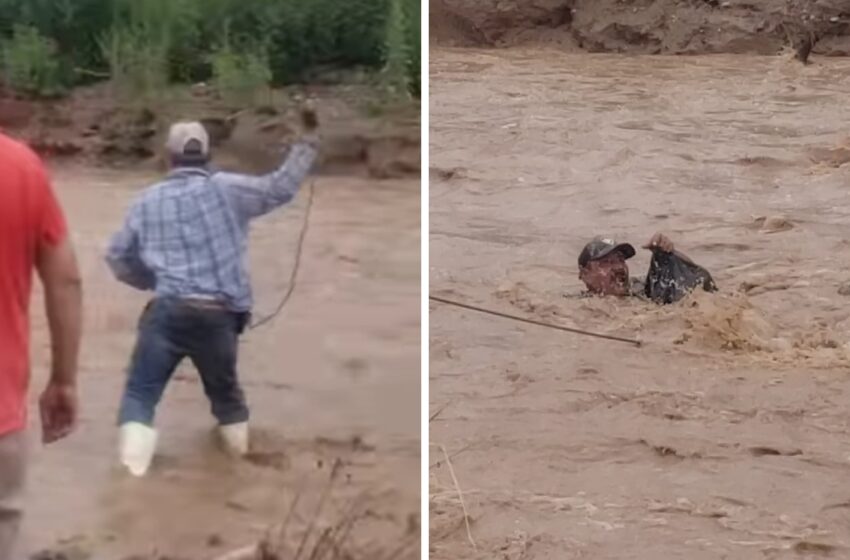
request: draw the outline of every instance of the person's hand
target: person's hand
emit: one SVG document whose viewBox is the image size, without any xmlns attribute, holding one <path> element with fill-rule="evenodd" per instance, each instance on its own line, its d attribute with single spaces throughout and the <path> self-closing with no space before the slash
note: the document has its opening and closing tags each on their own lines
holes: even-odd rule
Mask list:
<svg viewBox="0 0 850 560">
<path fill-rule="evenodd" d="M 40 412 L 42 424 L 42 441 L 46 444 L 51 444 L 68 436 L 76 427 L 78 408 L 77 387 L 72 385 L 50 382 L 40 398 Z"/>
<path fill-rule="evenodd" d="M 667 253 L 672 253 L 674 250 L 674 244 L 670 239 L 661 233 L 656 233 L 644 247 L 645 249 L 654 250 L 660 250 Z"/>
</svg>

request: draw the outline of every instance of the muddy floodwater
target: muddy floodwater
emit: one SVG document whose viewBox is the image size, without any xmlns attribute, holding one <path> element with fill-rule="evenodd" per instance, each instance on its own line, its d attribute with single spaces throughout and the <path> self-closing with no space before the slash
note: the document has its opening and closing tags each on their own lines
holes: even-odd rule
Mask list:
<svg viewBox="0 0 850 560">
<path fill-rule="evenodd" d="M 54 170 L 56 188 L 67 210 L 84 275 L 86 298 L 86 328 L 80 376 L 81 424 L 76 435 L 46 450 L 34 443 L 23 543 L 25 554 L 44 549 L 67 550 L 98 560 L 130 557 L 212 558 L 258 541 L 271 526 L 284 520 L 296 496 L 301 496 L 288 528 L 296 545 L 314 519 L 317 533 L 357 507 L 361 515 L 345 545 L 355 557 L 360 549 L 399 549 L 399 557 L 418 557 L 420 309 L 420 195 L 418 179 L 385 181 L 335 177 L 319 177 L 297 288 L 284 312 L 270 324 L 245 335 L 240 346 L 240 373 L 252 410 L 254 445 L 247 461 L 233 462 L 219 454 L 211 434 L 214 423 L 195 370 L 186 362 L 177 372 L 159 409 L 160 449 L 148 478 L 133 481 L 116 470 L 117 445 L 116 412 L 139 315 L 148 297 L 116 283 L 101 260 L 104 247 L 134 195 L 157 175 L 65 167 Z M 250 253 L 258 317 L 272 312 L 286 289 L 307 199 L 302 193 L 292 205 L 258 221 L 253 230 Z M 33 399 L 45 381 L 49 345 L 38 297 L 33 312 Z M 340 466 L 332 486 L 329 474 L 338 460 Z M 325 491 L 329 496 L 318 515 L 314 514 Z"/>
<path fill-rule="evenodd" d="M 850 61 L 823 58 L 805 67 L 782 56 L 647 57 L 570 54 L 546 50 L 438 50 L 431 55 L 430 292 L 524 316 L 643 340 L 643 347 L 579 337 L 433 304 L 430 317 L 431 545 L 432 558 L 575 559 L 760 559 L 850 556 L 850 295 L 842 286 L 850 282 Z M 584 243 L 599 233 L 641 246 L 656 230 L 669 234 L 678 248 L 712 272 L 721 290 L 662 308 L 640 300 L 581 299 L 576 260 Z M 457 491 L 439 445 L 448 452 L 472 522 L 468 536 Z M 645 275 L 649 254 L 641 248 L 630 264 L 633 275 Z"/>
</svg>

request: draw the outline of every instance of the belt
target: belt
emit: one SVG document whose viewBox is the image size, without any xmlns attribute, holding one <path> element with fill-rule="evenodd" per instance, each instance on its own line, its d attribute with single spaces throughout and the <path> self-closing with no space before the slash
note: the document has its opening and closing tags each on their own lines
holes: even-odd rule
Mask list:
<svg viewBox="0 0 850 560">
<path fill-rule="evenodd" d="M 203 298 L 193 298 L 181 298 L 179 301 L 184 304 L 193 308 L 217 310 L 229 311 L 229 309 L 225 303 L 216 300 Z"/>
</svg>

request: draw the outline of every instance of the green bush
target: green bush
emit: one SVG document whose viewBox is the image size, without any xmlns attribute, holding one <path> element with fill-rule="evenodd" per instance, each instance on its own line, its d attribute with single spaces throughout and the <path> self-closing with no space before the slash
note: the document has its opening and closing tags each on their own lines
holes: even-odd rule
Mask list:
<svg viewBox="0 0 850 560">
<path fill-rule="evenodd" d="M 407 15 L 407 47 L 409 84 L 411 93 L 418 98 L 421 93 L 421 9 L 420 0 L 407 0 L 404 5 L 405 11 Z"/>
<path fill-rule="evenodd" d="M 141 91 L 145 95 L 158 95 L 175 76 L 180 74 L 180 66 L 174 63 L 175 56 L 183 45 L 189 44 L 196 40 L 198 23 L 201 16 L 198 0 L 113 0 L 113 11 L 110 29 L 101 43 L 112 79 L 120 89 Z"/>
<path fill-rule="evenodd" d="M 386 46 L 384 74 L 385 82 L 392 95 L 409 94 L 409 62 L 408 45 L 406 35 L 407 29 L 406 14 L 402 5 L 402 0 L 390 0 L 390 9 L 386 29 Z"/>
<path fill-rule="evenodd" d="M 207 81 L 213 77 L 212 57 L 223 40 L 224 29 L 229 29 L 235 55 L 245 48 L 249 58 L 261 38 L 274 85 L 302 82 L 321 68 L 364 68 L 378 70 L 390 66 L 400 84 L 399 68 L 406 66 L 408 87 L 415 95 L 419 91 L 420 0 L 165 0 L 0 0 L 0 42 L 13 37 L 15 25 L 31 26 L 57 45 L 59 66 L 73 71 L 65 77 L 70 85 L 90 81 L 105 73 L 118 69 L 121 76 L 129 74 L 123 67 L 155 67 L 158 76 L 162 56 L 165 60 L 168 80 L 179 82 Z M 154 44 L 136 62 L 128 51 L 132 47 L 145 47 L 146 42 Z M 388 38 L 387 30 L 396 34 Z"/>
<path fill-rule="evenodd" d="M 421 16 L 419 1 L 401 0 L 390 0 L 390 4 L 386 29 L 384 58 L 385 62 L 384 73 L 385 83 L 393 94 L 412 94 L 419 97 L 420 91 L 420 59 Z"/>
<path fill-rule="evenodd" d="M 211 60 L 213 76 L 213 84 L 217 92 L 225 99 L 233 103 L 253 105 L 268 102 L 269 89 L 272 79 L 272 75 L 266 52 L 260 48 L 238 52 L 226 43 L 211 55 Z"/>
<path fill-rule="evenodd" d="M 62 77 L 59 63 L 56 57 L 56 47 L 52 41 L 40 35 L 36 28 L 18 25 L 14 27 L 11 39 L 6 42 L 3 49 L 3 66 L 6 85 L 15 91 L 31 95 L 48 97 L 57 95 L 63 92 Z"/>
<path fill-rule="evenodd" d="M 168 82 L 168 44 L 152 41 L 143 29 L 130 27 L 115 27 L 100 42 L 103 55 L 107 62 L 112 82 L 118 93 L 128 96 L 138 96 L 146 99 L 158 96 L 165 88 Z"/>
<path fill-rule="evenodd" d="M 12 36 L 14 25 L 24 25 L 34 27 L 44 36 L 50 38 L 58 47 L 57 56 L 61 67 L 69 69 L 64 73 L 65 86 L 92 79 L 106 69 L 97 39 L 111 26 L 113 0 L 0 0 L 0 43 L 3 38 Z M 94 72 L 74 72 L 75 69 L 83 69 Z"/>
</svg>

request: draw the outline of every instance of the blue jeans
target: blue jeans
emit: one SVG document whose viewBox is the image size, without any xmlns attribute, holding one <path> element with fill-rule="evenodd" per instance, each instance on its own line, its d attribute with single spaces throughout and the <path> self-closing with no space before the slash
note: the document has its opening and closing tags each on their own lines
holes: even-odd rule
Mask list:
<svg viewBox="0 0 850 560">
<path fill-rule="evenodd" d="M 128 378 L 119 413 L 119 425 L 131 421 L 152 425 L 156 408 L 173 373 L 180 362 L 186 357 L 190 358 L 199 372 L 205 392 L 211 404 L 211 412 L 221 425 L 225 425 L 248 421 L 249 413 L 236 371 L 238 338 L 247 320 L 247 315 L 216 308 L 202 307 L 174 298 L 157 298 L 148 304 L 139 321 L 137 342 L 131 361 Z"/>
</svg>

